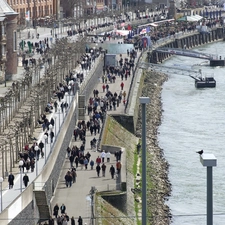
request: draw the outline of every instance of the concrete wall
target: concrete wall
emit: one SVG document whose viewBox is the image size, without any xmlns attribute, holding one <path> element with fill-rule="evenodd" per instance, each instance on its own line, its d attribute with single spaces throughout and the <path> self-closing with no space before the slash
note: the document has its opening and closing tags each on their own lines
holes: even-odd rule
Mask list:
<svg viewBox="0 0 225 225">
<path fill-rule="evenodd" d="M 107 193 L 109 194 L 102 192 L 104 193 L 100 193 L 102 198 L 108 202 L 113 206 L 121 211 L 125 214 L 127 213 L 127 207 L 125 206 L 127 206 L 126 202 L 127 204 L 127 197 L 126 192 L 115 192 L 111 193 L 113 192 Z"/>
</svg>

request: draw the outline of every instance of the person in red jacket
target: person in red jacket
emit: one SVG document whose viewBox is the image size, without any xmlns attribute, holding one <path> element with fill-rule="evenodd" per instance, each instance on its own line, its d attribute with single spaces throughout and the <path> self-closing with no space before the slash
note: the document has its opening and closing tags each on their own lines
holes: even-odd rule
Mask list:
<svg viewBox="0 0 225 225">
<path fill-rule="evenodd" d="M 122 91 L 124 87 L 124 83 L 122 81 L 120 85 L 121 89 Z"/>
<path fill-rule="evenodd" d="M 99 165 L 101 164 L 101 158 L 98 156 L 96 160 L 96 164 Z"/>
</svg>

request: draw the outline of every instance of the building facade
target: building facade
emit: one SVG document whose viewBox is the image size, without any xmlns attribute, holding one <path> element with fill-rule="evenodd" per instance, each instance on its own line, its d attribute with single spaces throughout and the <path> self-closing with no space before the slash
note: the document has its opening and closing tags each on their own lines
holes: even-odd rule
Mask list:
<svg viewBox="0 0 225 225">
<path fill-rule="evenodd" d="M 17 74 L 17 22 L 17 18 L 18 14 L 9 6 L 5 0 L 0 0 L 0 76 L 1 76 L 0 80 L 10 80 L 13 75 Z"/>
<path fill-rule="evenodd" d="M 59 11 L 58 4 L 58 0 L 7 0 L 8 4 L 11 6 L 14 11 L 18 13 L 18 23 L 21 24 L 26 24 L 26 21 L 30 21 L 31 24 L 35 25 L 35 23 L 38 19 L 43 18 L 47 16 L 54 16 L 56 19 Z"/>
</svg>

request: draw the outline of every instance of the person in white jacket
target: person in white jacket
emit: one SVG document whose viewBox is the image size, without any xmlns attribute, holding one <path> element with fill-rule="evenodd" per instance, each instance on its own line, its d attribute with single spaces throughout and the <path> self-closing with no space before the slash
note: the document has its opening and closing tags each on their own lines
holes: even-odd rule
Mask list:
<svg viewBox="0 0 225 225">
<path fill-rule="evenodd" d="M 104 163 L 104 159 L 105 161 L 106 155 L 105 150 L 103 150 L 101 154 L 102 162 L 103 163 Z"/>
</svg>

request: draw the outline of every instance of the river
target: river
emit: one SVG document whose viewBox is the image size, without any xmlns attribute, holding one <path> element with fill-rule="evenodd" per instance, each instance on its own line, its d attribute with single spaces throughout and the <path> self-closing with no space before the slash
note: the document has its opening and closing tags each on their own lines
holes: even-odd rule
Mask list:
<svg viewBox="0 0 225 225">
<path fill-rule="evenodd" d="M 193 79 L 187 76 L 177 75 L 170 72 L 168 81 L 163 84 L 162 101 L 163 106 L 162 123 L 160 127 L 158 137 L 160 147 L 164 150 L 165 156 L 170 165 L 169 170 L 169 178 L 172 185 L 172 192 L 167 203 L 171 210 L 173 216 L 172 225 L 206 225 L 206 169 L 200 162 L 199 155 L 195 152 L 202 149 L 207 153 L 213 153 L 217 159 L 217 167 L 213 167 L 213 183 L 214 225 L 221 225 L 225 224 L 225 130 L 225 68 L 220 67 L 198 66 L 206 60 L 178 56 L 174 56 L 163 64 L 168 66 L 179 64 L 185 67 L 190 67 L 194 65 L 193 69 L 196 70 L 200 69 L 204 72 L 213 73 L 217 83 L 216 88 L 200 89 L 195 88 Z M 199 47 L 194 49 L 203 52 L 221 55 L 223 59 L 225 56 L 225 42 L 218 42 L 212 44 Z"/>
</svg>

